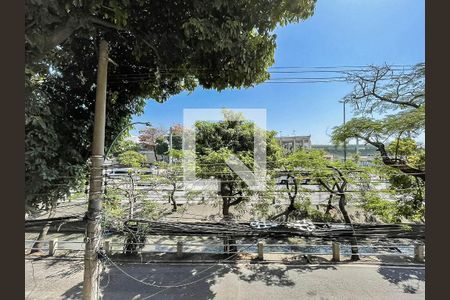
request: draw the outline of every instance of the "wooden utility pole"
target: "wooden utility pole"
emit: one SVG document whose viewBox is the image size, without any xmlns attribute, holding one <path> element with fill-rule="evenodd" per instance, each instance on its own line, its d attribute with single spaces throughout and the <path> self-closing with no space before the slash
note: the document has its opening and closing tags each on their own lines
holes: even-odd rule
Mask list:
<svg viewBox="0 0 450 300">
<path fill-rule="evenodd" d="M 102 193 L 103 173 L 104 151 L 105 133 L 106 111 L 107 63 L 108 65 L 108 45 L 106 41 L 101 40 L 99 46 L 99 59 L 97 73 L 97 80 L 95 110 L 94 127 L 94 131 L 92 147 L 90 183 L 88 211 L 86 216 L 87 220 L 85 253 L 84 260 L 83 300 L 95 300 L 99 299 L 99 277 L 101 272 L 98 257 L 98 250 L 100 246 L 101 238 L 101 225 Z"/>
</svg>

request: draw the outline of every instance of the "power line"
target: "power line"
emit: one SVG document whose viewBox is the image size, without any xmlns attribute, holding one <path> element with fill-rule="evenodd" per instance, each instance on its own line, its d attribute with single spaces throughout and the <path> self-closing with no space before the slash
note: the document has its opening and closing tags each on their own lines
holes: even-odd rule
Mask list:
<svg viewBox="0 0 450 300">
<path fill-rule="evenodd" d="M 165 288 L 167 289 L 172 288 L 176 288 L 188 286 L 196 283 L 202 280 L 215 274 L 217 271 L 202 277 L 194 281 L 182 284 L 181 283 L 190 279 L 188 278 L 183 280 L 173 285 L 160 285 L 146 282 L 135 277 L 127 272 L 121 268 L 104 253 L 100 253 L 103 257 L 107 259 L 112 265 L 122 273 L 133 280 L 142 284 L 148 286 L 159 288 Z M 192 275 L 191 278 L 192 278 L 200 274 L 205 272 L 210 269 L 217 266 L 241 253 L 242 253 L 252 247 L 256 247 L 256 244 L 252 244 L 245 248 L 222 260 L 220 260 L 215 264 L 203 270 Z"/>
<path fill-rule="evenodd" d="M 301 70 L 298 72 L 308 72 L 312 73 L 315 72 L 317 73 L 330 71 L 335 72 L 350 72 L 367 71 L 371 71 L 379 66 L 371 65 L 357 65 L 353 66 L 290 66 L 268 67 L 269 73 L 278 71 L 269 71 L 272 70 L 282 70 L 286 69 L 290 70 L 294 69 L 297 70 Z M 200 72 L 223 71 L 229 71 L 225 68 L 196 68 L 188 67 L 186 68 L 160 68 L 150 69 L 146 72 L 120 73 L 124 75 L 143 74 L 149 74 L 150 72 L 167 73 L 193 72 L 194 71 Z M 414 69 L 415 65 L 389 65 L 387 66 L 382 66 L 389 68 L 389 71 L 404 71 Z"/>
<path fill-rule="evenodd" d="M 271 78 L 265 81 L 259 83 L 259 84 L 266 83 L 293 83 L 297 84 L 316 83 L 343 83 L 350 82 L 349 78 L 344 77 L 340 78 L 332 77 L 326 77 L 314 79 L 314 80 L 307 77 L 303 78 Z M 110 79 L 110 83 L 114 84 L 137 83 L 143 82 L 152 83 L 160 83 L 160 81 L 156 79 L 152 79 L 148 77 L 135 77 L 133 78 L 124 78 Z M 380 79 L 377 81 L 384 81 L 394 79 L 398 79 L 398 77 L 387 78 Z M 195 83 L 199 83 L 199 79 L 194 79 Z M 277 81 L 280 80 L 288 80 L 292 79 L 292 81 Z M 257 83 L 253 83 L 256 85 Z"/>
<path fill-rule="evenodd" d="M 328 70 L 324 71 L 272 71 L 268 74 L 311 74 L 332 73 L 343 74 L 339 76 L 322 76 L 316 79 L 347 79 L 349 75 L 350 75 L 348 71 L 339 71 Z M 126 79 L 139 79 L 143 78 L 145 79 L 149 79 L 149 77 L 156 77 L 155 74 L 149 73 L 129 73 L 127 74 L 124 73 L 120 74 L 114 74 L 110 75 L 111 79 L 125 78 Z M 384 78 L 399 79 L 403 78 L 404 74 L 402 73 L 393 73 L 391 74 L 387 74 L 380 78 L 380 79 Z M 182 75 L 184 74 L 172 73 L 161 73 L 164 75 Z M 298 79 L 308 79 L 308 77 L 302 77 Z M 352 71 L 358 71 L 357 69 Z M 399 72 L 398 70 L 393 72 Z M 362 71 L 364 70 L 359 70 Z M 273 79 L 275 78 L 270 78 Z"/>
<path fill-rule="evenodd" d="M 334 73 L 348 75 L 346 76 L 332 77 L 328 76 L 316 77 L 311 78 L 307 77 L 301 78 L 271 78 L 263 83 L 272 83 L 276 82 L 283 83 L 317 83 L 340 82 L 346 82 L 350 73 L 354 73 L 369 72 L 373 70 L 374 66 L 367 65 L 369 66 L 333 66 L 293 67 L 277 67 L 269 68 L 268 74 L 293 74 L 322 73 Z M 152 79 L 150 78 L 158 75 L 154 72 L 168 76 L 173 75 L 188 75 L 181 71 L 188 71 L 200 73 L 204 72 L 209 74 L 226 72 L 229 70 L 211 69 L 206 68 L 198 69 L 192 68 L 186 69 L 174 68 L 172 69 L 168 68 L 166 69 L 159 69 L 152 73 L 150 70 L 146 72 L 126 73 L 110 74 L 110 83 L 124 83 L 153 82 L 159 82 L 158 78 Z M 403 77 L 405 71 L 414 69 L 414 65 L 392 65 L 389 70 L 391 73 L 385 75 L 379 80 L 399 79 Z M 296 79 L 297 81 L 288 82 L 278 81 L 276 80 L 293 80 Z M 193 78 L 196 74 L 192 74 Z"/>
<path fill-rule="evenodd" d="M 269 67 L 269 69 L 293 69 L 291 68 L 300 69 L 322 69 L 347 68 L 366 68 L 377 67 L 374 65 L 343 65 L 339 66 L 279 66 Z M 415 64 L 393 64 L 387 66 L 392 67 L 406 67 L 410 68 L 415 66 Z"/>
</svg>

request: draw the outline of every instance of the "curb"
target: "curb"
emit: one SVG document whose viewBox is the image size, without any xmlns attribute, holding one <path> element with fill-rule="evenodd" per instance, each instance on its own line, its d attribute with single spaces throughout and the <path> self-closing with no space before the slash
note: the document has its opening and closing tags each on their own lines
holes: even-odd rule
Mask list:
<svg viewBox="0 0 450 300">
<path fill-rule="evenodd" d="M 182 260 L 178 261 L 172 260 L 146 260 L 146 261 L 135 259 L 118 259 L 114 259 L 114 262 L 120 263 L 139 264 L 159 264 L 182 265 L 189 265 L 194 264 L 198 265 L 213 264 L 224 265 L 257 264 L 263 265 L 272 264 L 277 264 L 289 266 L 307 267 L 316 266 L 373 266 L 396 267 L 404 267 L 425 268 L 425 263 L 391 263 L 369 262 L 328 262 L 312 263 L 292 262 L 288 262 L 280 260 L 266 260 L 262 261 L 256 260 L 237 260 L 231 261 L 209 260 Z M 82 261 L 84 257 L 49 256 L 33 257 L 27 256 L 24 260 L 50 260 L 73 261 Z"/>
</svg>

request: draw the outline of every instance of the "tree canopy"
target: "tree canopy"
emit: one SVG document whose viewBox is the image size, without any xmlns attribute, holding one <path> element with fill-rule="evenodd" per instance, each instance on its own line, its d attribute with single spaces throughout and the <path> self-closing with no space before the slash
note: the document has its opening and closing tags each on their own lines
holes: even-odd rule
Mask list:
<svg viewBox="0 0 450 300">
<path fill-rule="evenodd" d="M 425 170 L 410 165 L 404 160 L 394 155 L 397 151 L 387 148 L 387 143 L 407 138 L 415 138 L 425 131 L 425 121 L 424 64 L 418 64 L 409 71 L 394 72 L 394 68 L 388 66 L 372 68 L 369 73 L 349 75 L 349 80 L 355 84 L 354 91 L 342 100 L 351 103 L 357 116 L 345 124 L 334 128 L 332 134 L 332 141 L 336 144 L 342 143 L 351 138 L 358 138 L 376 147 L 380 154 L 384 164 L 397 169 L 406 174 L 412 175 L 425 181 Z M 372 113 L 383 113 L 382 118 L 375 118 Z"/>
<path fill-rule="evenodd" d="M 119 154 L 118 159 L 119 163 L 126 166 L 130 167 L 137 168 L 141 167 L 144 162 L 145 164 L 146 159 L 145 155 L 144 155 L 132 150 L 129 150 Z"/>
<path fill-rule="evenodd" d="M 294 190 L 295 194 L 303 192 L 298 185 L 299 182 L 305 179 L 312 183 L 320 186 L 322 190 L 330 193 L 326 215 L 333 208 L 332 204 L 335 196 L 339 196 L 339 206 L 345 222 L 351 223 L 351 221 L 345 207 L 349 198 L 346 192 L 349 185 L 354 184 L 361 181 L 362 177 L 368 176 L 368 174 L 361 172 L 361 168 L 354 162 L 350 160 L 343 162 L 335 160 L 330 160 L 326 158 L 324 151 L 311 149 L 300 149 L 281 159 L 280 165 L 288 174 L 293 180 Z M 284 214 L 288 216 L 295 208 L 294 198 L 290 189 L 289 181 L 287 181 L 287 186 L 289 197 L 291 201 L 290 205 Z"/>
<path fill-rule="evenodd" d="M 26 0 L 25 44 L 26 56 L 25 84 L 26 88 L 26 151 L 25 155 L 26 179 L 26 205 L 28 209 L 48 207 L 77 186 L 81 175 L 85 173 L 92 137 L 98 43 L 101 38 L 109 42 L 111 62 L 108 69 L 106 137 L 105 146 L 109 145 L 122 128 L 130 123 L 131 115 L 142 113 L 147 97 L 162 102 L 184 90 L 191 91 L 198 85 L 219 90 L 229 88 L 250 87 L 269 78 L 267 68 L 274 62 L 275 38 L 273 31 L 276 27 L 305 19 L 313 15 L 315 0 L 292 1 L 280 0 L 198 1 L 194 0 L 160 1 L 138 0 L 50 1 Z"/>
<path fill-rule="evenodd" d="M 267 68 L 272 64 L 275 47 L 275 35 L 271 32 L 277 27 L 308 18 L 313 14 L 315 0 L 290 1 L 282 0 L 249 0 L 229 1 L 221 0 L 209 1 L 181 0 L 165 2 L 144 0 L 134 1 L 125 0 L 69 1 L 37 1 L 29 0 L 26 6 L 26 30 L 25 34 L 27 62 L 31 64 L 48 55 L 58 47 L 65 51 L 75 39 L 80 44 L 97 44 L 97 37 L 104 37 L 111 45 L 111 57 L 117 64 L 118 73 L 122 76 L 120 82 L 133 81 L 142 77 L 147 77 L 148 91 L 155 91 L 151 97 L 161 101 L 185 89 L 191 90 L 198 84 L 208 88 L 224 89 L 228 87 L 251 86 L 268 78 Z M 90 55 L 87 50 L 83 55 Z"/>
<path fill-rule="evenodd" d="M 226 163 L 229 158 L 233 155 L 243 162 L 249 170 L 254 171 L 254 135 L 256 130 L 263 130 L 256 127 L 254 123 L 239 117 L 234 113 L 230 111 L 224 111 L 225 116 L 225 120 L 217 122 L 200 121 L 195 124 L 196 136 L 196 172 L 198 177 L 207 179 L 214 178 L 219 180 L 220 184 L 219 196 L 221 200 L 223 215 L 226 218 L 230 217 L 229 212 L 229 208 L 240 204 L 249 199 L 249 197 L 255 194 L 247 185 Z M 282 152 L 280 146 L 275 139 L 276 131 L 265 131 L 261 133 L 265 136 L 267 162 L 272 164 L 277 162 L 280 157 Z"/>
<path fill-rule="evenodd" d="M 134 142 L 134 141 L 123 138 L 122 138 L 115 144 L 111 150 L 111 154 L 114 156 L 117 156 L 127 151 L 139 151 L 141 147 L 138 143 Z"/>
<path fill-rule="evenodd" d="M 347 79 L 349 82 L 354 83 L 354 88 L 352 92 L 345 96 L 343 100 L 352 105 L 355 109 L 356 114 L 362 115 L 363 114 L 381 113 L 392 110 L 412 108 L 419 108 L 425 104 L 425 64 L 421 63 L 411 68 L 406 70 L 398 68 L 394 66 L 372 66 L 368 69 L 359 72 L 349 73 Z"/>
<path fill-rule="evenodd" d="M 385 199 L 377 193 L 369 192 L 365 195 L 365 209 L 380 215 L 388 222 L 398 222 L 405 218 L 411 220 L 424 221 L 425 195 L 425 147 L 417 143 L 416 138 L 425 131 L 425 64 L 418 64 L 407 71 L 390 66 L 372 67 L 369 71 L 349 75 L 348 79 L 355 84 L 354 90 L 342 100 L 353 106 L 356 117 L 345 124 L 334 128 L 332 135 L 332 141 L 337 144 L 342 143 L 351 138 L 358 138 L 376 147 L 380 155 L 380 160 L 375 162 L 377 169 L 378 176 L 387 180 L 390 184 L 391 194 L 397 201 L 390 201 Z"/>
</svg>

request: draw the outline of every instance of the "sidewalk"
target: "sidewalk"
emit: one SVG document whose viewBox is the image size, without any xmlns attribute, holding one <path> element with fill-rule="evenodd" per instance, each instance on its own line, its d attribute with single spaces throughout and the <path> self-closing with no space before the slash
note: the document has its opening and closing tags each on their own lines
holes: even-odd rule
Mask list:
<svg viewBox="0 0 450 300">
<path fill-rule="evenodd" d="M 211 263 L 172 259 L 168 264 L 160 260 L 155 263 L 134 261 L 121 262 L 114 260 L 115 265 L 105 262 L 101 278 L 99 291 L 105 300 L 150 299 L 190 299 L 194 300 L 213 299 L 225 300 L 276 299 L 353 299 L 357 300 L 366 299 L 425 299 L 425 267 L 409 265 L 384 265 L 373 262 L 365 262 L 332 264 L 328 263 L 312 264 L 297 261 L 296 264 L 270 263 L 254 263 L 248 260 L 238 260 L 231 263 Z M 25 261 L 25 270 L 26 278 L 25 291 L 26 299 L 44 300 L 49 299 L 82 299 L 83 259 L 79 255 L 62 257 L 57 255 L 53 257 L 28 257 Z"/>
</svg>

